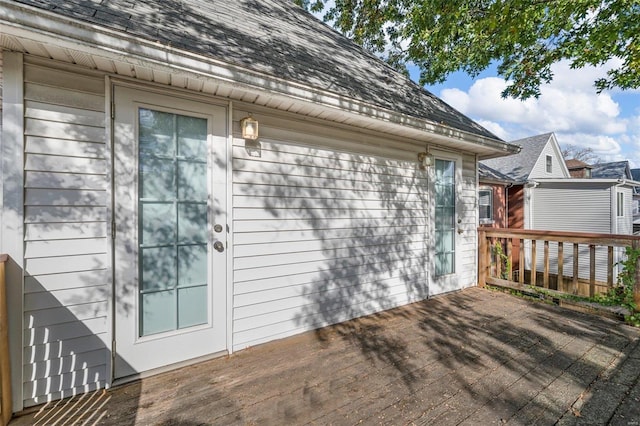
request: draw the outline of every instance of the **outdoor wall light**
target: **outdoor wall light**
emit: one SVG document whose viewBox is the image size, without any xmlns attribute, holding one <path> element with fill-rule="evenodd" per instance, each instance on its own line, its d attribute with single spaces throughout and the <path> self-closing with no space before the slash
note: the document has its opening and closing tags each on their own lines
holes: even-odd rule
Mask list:
<svg viewBox="0 0 640 426">
<path fill-rule="evenodd" d="M 257 120 L 250 116 L 240 119 L 240 125 L 242 133 L 242 138 L 250 140 L 254 140 L 258 139 L 259 133 L 258 128 L 259 124 Z"/>
<path fill-rule="evenodd" d="M 418 161 L 421 167 L 425 168 L 431 166 L 433 163 L 433 155 L 427 152 L 421 152 L 419 153 L 418 154 Z"/>
</svg>

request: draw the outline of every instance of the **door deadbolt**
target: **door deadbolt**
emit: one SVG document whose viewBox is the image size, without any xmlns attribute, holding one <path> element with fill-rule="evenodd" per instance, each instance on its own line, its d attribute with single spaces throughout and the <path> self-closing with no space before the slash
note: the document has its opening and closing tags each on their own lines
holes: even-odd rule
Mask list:
<svg viewBox="0 0 640 426">
<path fill-rule="evenodd" d="M 213 246 L 215 250 L 216 250 L 219 252 L 223 252 L 224 250 L 224 245 L 222 242 L 218 241 L 216 241 Z"/>
<path fill-rule="evenodd" d="M 222 225 L 218 224 L 217 223 L 214 227 L 214 231 L 217 233 L 218 233 L 222 232 L 223 228 Z"/>
</svg>

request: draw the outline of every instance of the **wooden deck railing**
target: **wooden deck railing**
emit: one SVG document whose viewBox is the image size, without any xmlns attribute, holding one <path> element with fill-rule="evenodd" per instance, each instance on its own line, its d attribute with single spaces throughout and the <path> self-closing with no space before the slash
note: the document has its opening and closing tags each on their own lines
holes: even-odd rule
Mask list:
<svg viewBox="0 0 640 426">
<path fill-rule="evenodd" d="M 510 229 L 497 229 L 479 228 L 479 287 L 488 284 L 520 288 L 526 284 L 545 288 L 565 293 L 592 297 L 599 293 L 606 293 L 608 289 L 617 284 L 617 262 L 623 258 L 626 247 L 640 248 L 640 236 Z M 636 305 L 640 306 L 640 258 L 636 267 L 636 275 L 634 294 Z"/>
<path fill-rule="evenodd" d="M 7 255 L 0 254 L 0 425 L 6 426 L 11 418 L 12 414 L 11 382 L 9 358 L 8 325 L 5 273 L 5 264 L 8 259 Z"/>
</svg>

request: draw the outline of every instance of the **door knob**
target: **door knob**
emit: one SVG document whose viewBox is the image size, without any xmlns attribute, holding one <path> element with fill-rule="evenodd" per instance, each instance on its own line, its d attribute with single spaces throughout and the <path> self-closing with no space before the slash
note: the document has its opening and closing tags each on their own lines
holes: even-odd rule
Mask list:
<svg viewBox="0 0 640 426">
<path fill-rule="evenodd" d="M 215 250 L 216 250 L 219 252 L 223 252 L 224 250 L 224 245 L 222 242 L 218 241 L 216 241 L 213 246 Z"/>
</svg>

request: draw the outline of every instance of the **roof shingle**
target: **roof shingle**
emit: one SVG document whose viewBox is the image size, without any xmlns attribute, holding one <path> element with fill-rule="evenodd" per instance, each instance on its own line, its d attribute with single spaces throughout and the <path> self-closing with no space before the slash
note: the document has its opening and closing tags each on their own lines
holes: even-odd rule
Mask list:
<svg viewBox="0 0 640 426">
<path fill-rule="evenodd" d="M 610 179 L 630 179 L 631 177 L 629 170 L 629 165 L 627 160 L 622 161 L 605 163 L 593 164 L 592 175 L 593 178 Z"/>
<path fill-rule="evenodd" d="M 517 154 L 505 157 L 483 160 L 482 163 L 499 172 L 505 175 L 514 182 L 522 183 L 527 180 L 539 156 L 553 134 L 554 133 L 546 133 L 544 134 L 526 138 L 510 142 L 510 143 L 521 146 L 522 150 Z"/>
<path fill-rule="evenodd" d="M 286 80 L 333 93 L 398 113 L 444 125 L 490 139 L 501 141 L 496 136 L 415 83 L 288 0 L 236 0 L 232 1 L 212 0 L 205 1 L 189 0 L 64 0 L 18 0 L 17 2 L 48 10 L 63 16 L 94 24 L 131 35 Z"/>
</svg>

